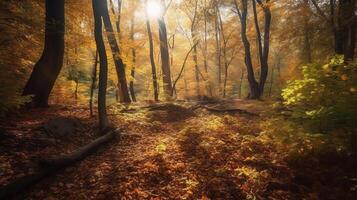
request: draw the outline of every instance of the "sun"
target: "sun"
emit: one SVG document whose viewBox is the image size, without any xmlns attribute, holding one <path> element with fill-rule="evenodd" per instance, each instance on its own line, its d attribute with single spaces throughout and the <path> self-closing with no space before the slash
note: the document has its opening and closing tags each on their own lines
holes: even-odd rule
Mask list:
<svg viewBox="0 0 357 200">
<path fill-rule="evenodd" d="M 162 14 L 163 10 L 161 4 L 158 2 L 154 0 L 149 0 L 146 5 L 146 11 L 149 17 L 152 18 L 159 18 Z"/>
</svg>

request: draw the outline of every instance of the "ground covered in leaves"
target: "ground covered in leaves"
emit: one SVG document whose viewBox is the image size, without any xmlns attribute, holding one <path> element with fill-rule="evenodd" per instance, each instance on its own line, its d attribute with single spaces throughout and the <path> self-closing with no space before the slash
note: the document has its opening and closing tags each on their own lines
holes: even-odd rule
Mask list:
<svg viewBox="0 0 357 200">
<path fill-rule="evenodd" d="M 125 107 L 113 106 L 110 110 L 109 115 L 112 123 L 123 131 L 114 140 L 86 159 L 47 178 L 20 194 L 17 198 L 34 199 L 357 199 L 357 189 L 356 154 L 349 150 L 341 136 L 336 136 L 332 142 L 331 136 L 315 135 L 307 138 L 303 136 L 299 137 L 289 135 L 300 131 L 291 129 L 283 118 L 266 112 L 269 108 L 262 102 L 248 102 L 238 101 L 221 104 L 202 104 L 182 102 L 174 104 L 134 105 Z M 96 135 L 96 119 L 88 117 L 87 108 L 54 106 L 48 109 L 38 109 L 12 116 L 0 122 L 6 133 L 0 141 L 1 165 L 0 184 L 4 185 L 27 173 L 31 173 L 32 162 L 40 157 L 70 152 L 94 139 Z M 42 125 L 50 118 L 59 116 L 78 118 L 82 124 L 76 134 L 60 138 L 44 135 Z"/>
</svg>

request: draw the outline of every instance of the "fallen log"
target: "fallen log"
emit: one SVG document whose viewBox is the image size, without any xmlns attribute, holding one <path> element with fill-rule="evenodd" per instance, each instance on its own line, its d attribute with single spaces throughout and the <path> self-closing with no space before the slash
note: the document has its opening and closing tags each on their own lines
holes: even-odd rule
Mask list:
<svg viewBox="0 0 357 200">
<path fill-rule="evenodd" d="M 37 183 L 46 177 L 57 172 L 57 171 L 69 166 L 74 163 L 83 159 L 98 149 L 102 145 L 108 142 L 113 139 L 118 131 L 116 130 L 110 130 L 104 135 L 98 138 L 92 142 L 82 147 L 76 151 L 72 153 L 65 155 L 53 157 L 48 159 L 44 159 L 39 161 L 39 169 L 33 174 L 27 175 L 16 180 L 4 186 L 0 187 L 0 199 L 6 199 L 27 188 Z"/>
<path fill-rule="evenodd" d="M 81 160 L 86 157 L 94 151 L 101 145 L 111 140 L 115 135 L 115 131 L 109 131 L 108 133 L 98 138 L 92 142 L 82 147 L 76 151 L 72 153 L 60 156 L 50 157 L 52 158 L 44 159 L 39 161 L 40 166 L 48 168 L 50 168 L 55 167 L 53 168 L 65 166 Z"/>
<path fill-rule="evenodd" d="M 203 108 L 209 111 L 214 112 L 236 112 L 249 115 L 254 116 L 259 116 L 259 114 L 251 112 L 248 111 L 243 109 L 237 108 L 217 108 L 205 106 L 200 106 L 198 107 L 194 107 L 194 109 Z"/>
</svg>

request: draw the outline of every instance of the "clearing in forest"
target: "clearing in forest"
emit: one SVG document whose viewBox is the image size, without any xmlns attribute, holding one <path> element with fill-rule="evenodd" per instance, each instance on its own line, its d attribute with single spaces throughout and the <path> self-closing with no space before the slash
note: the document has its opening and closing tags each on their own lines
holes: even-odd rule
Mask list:
<svg viewBox="0 0 357 200">
<path fill-rule="evenodd" d="M 250 102 L 238 101 L 204 105 L 193 103 L 142 105 L 118 108 L 112 107 L 109 115 L 113 124 L 123 130 L 113 141 L 82 161 L 43 180 L 20 195 L 20 198 L 31 199 L 268 199 L 316 199 L 320 197 L 334 198 L 343 197 L 349 198 L 356 194 L 344 190 L 343 184 L 348 184 L 336 179 L 332 182 L 333 186 L 322 185 L 323 177 L 328 174 L 330 178 L 345 175 L 351 171 L 339 171 L 332 167 L 325 167 L 325 171 L 318 171 L 318 166 L 311 165 L 305 157 L 303 163 L 296 161 L 292 162 L 284 146 L 279 145 L 266 133 L 270 118 L 264 115 L 262 102 Z M 1 141 L 2 161 L 5 172 L 1 181 L 6 183 L 18 176 L 31 172 L 31 161 L 39 157 L 59 153 L 67 153 L 95 138 L 95 119 L 88 118 L 88 112 L 79 107 L 68 108 L 56 106 L 46 110 L 31 110 L 40 114 L 35 116 L 31 115 L 13 116 L 14 124 L 7 125 L 13 137 Z M 53 138 L 43 135 L 38 127 L 49 118 L 59 115 L 64 116 L 77 116 L 84 125 L 75 134 L 64 138 Z M 16 144 L 21 147 L 15 152 L 11 151 Z M 327 188 L 335 192 L 324 193 Z M 12 168 L 15 164 L 24 168 Z M 14 159 L 20 156 L 24 159 Z M 255 105 L 253 110 L 251 105 Z"/>
</svg>

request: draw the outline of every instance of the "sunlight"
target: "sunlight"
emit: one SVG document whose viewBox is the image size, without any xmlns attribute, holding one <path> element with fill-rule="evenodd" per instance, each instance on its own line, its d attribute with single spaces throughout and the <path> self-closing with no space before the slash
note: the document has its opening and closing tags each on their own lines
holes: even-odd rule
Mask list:
<svg viewBox="0 0 357 200">
<path fill-rule="evenodd" d="M 146 7 L 146 11 L 149 17 L 152 18 L 157 18 L 161 16 L 163 11 L 162 7 L 160 3 L 154 0 L 149 0 L 147 3 Z"/>
</svg>

